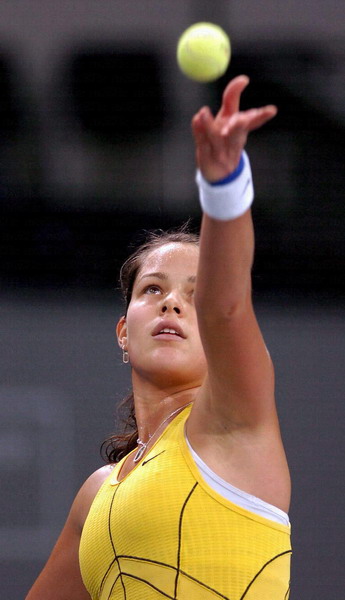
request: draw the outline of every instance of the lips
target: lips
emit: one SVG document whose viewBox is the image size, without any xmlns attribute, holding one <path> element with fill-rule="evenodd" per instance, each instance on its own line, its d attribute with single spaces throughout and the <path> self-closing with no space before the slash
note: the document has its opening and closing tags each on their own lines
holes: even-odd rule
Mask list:
<svg viewBox="0 0 345 600">
<path fill-rule="evenodd" d="M 151 336 L 155 337 L 159 336 L 163 336 L 167 339 L 171 338 L 172 339 L 186 339 L 184 333 L 181 327 L 177 323 L 165 321 L 162 321 L 156 325 Z"/>
</svg>

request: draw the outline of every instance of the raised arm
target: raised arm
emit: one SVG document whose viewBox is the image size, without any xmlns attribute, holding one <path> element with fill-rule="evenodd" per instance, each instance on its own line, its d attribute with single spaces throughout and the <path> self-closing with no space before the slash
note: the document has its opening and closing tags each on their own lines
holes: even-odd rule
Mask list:
<svg viewBox="0 0 345 600">
<path fill-rule="evenodd" d="M 284 491 L 275 503 L 285 507 L 289 489 L 285 458 L 281 444 L 274 397 L 274 376 L 272 363 L 257 322 L 252 305 L 251 276 L 254 248 L 254 236 L 250 207 L 250 166 L 243 150 L 249 133 L 275 116 L 277 109 L 271 106 L 239 112 L 240 95 L 249 81 L 247 77 L 240 76 L 231 81 L 225 90 L 220 111 L 214 118 L 208 108 L 202 108 L 194 118 L 192 124 L 195 139 L 197 165 L 201 173 L 198 177 L 202 193 L 208 196 L 202 221 L 200 255 L 195 300 L 200 332 L 208 365 L 208 376 L 188 425 L 188 433 L 204 459 L 211 456 L 210 467 L 222 459 L 224 447 L 238 460 L 239 468 L 230 469 L 230 478 L 255 494 L 259 486 L 249 483 L 262 476 L 271 452 L 275 455 L 269 477 L 284 482 Z M 219 194 L 226 196 L 227 192 L 235 210 L 212 205 L 213 196 Z M 213 452 L 215 437 L 219 443 L 220 453 Z M 275 496 L 275 490 L 265 495 L 268 500 Z M 236 189 L 241 177 L 243 190 Z M 219 474 L 228 473 L 226 464 Z M 266 485 L 260 494 L 263 498 Z"/>
<path fill-rule="evenodd" d="M 221 220 L 204 215 L 202 225 L 199 268 L 195 301 L 197 309 L 200 330 L 208 362 L 212 399 L 234 424 L 241 423 L 254 425 L 263 419 L 271 419 L 273 414 L 273 379 L 272 366 L 253 312 L 251 297 L 251 271 L 253 259 L 254 239 L 251 212 L 244 209 L 245 213 L 235 219 Z M 197 163 L 203 178 L 209 182 L 219 181 L 236 170 L 249 132 L 262 125 L 276 114 L 276 108 L 272 106 L 240 112 L 239 107 L 241 93 L 248 83 L 248 77 L 242 76 L 231 81 L 224 93 L 222 107 L 214 119 L 208 108 L 202 108 L 193 120 L 193 130 L 195 138 Z"/>
</svg>

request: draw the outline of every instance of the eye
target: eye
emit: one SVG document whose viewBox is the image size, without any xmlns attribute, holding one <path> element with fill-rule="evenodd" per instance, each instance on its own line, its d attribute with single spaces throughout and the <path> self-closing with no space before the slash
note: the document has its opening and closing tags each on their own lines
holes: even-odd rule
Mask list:
<svg viewBox="0 0 345 600">
<path fill-rule="evenodd" d="M 157 294 L 161 293 L 159 286 L 151 284 L 151 285 L 145 287 L 144 290 L 143 290 L 145 294 Z"/>
</svg>

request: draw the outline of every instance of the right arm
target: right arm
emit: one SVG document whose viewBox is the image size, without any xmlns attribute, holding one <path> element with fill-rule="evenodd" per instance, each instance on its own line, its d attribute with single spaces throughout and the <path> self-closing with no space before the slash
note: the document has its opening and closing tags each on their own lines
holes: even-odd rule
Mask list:
<svg viewBox="0 0 345 600">
<path fill-rule="evenodd" d="M 247 193 L 250 189 L 250 172 L 242 153 L 249 133 L 262 126 L 276 114 L 277 109 L 270 105 L 256 109 L 241 111 L 239 107 L 241 95 L 249 80 L 246 76 L 239 76 L 231 81 L 225 89 L 221 108 L 214 118 L 207 106 L 201 109 L 193 119 L 197 164 L 201 174 L 199 181 L 209 198 L 202 223 L 197 281 L 194 296 L 200 334 L 208 366 L 207 376 L 195 402 L 188 421 L 187 435 L 194 449 L 206 463 L 222 477 L 237 487 L 274 505 L 287 512 L 290 499 L 290 480 L 280 433 L 275 403 L 273 365 L 262 336 L 252 303 L 251 275 L 254 251 L 254 232 L 249 205 L 252 194 Z M 240 186 L 229 200 L 228 208 L 236 209 L 233 214 L 224 210 L 226 203 L 216 192 L 223 191 L 221 187 L 209 189 L 212 183 L 219 182 L 235 172 L 242 155 L 242 176 L 239 176 Z"/>
<path fill-rule="evenodd" d="M 26 597 L 26 600 L 91 600 L 82 580 L 79 565 L 79 546 L 82 529 L 91 505 L 98 490 L 110 472 L 110 467 L 106 466 L 99 469 L 88 478 L 79 491 L 74 501 L 63 529 L 44 568 Z"/>
</svg>

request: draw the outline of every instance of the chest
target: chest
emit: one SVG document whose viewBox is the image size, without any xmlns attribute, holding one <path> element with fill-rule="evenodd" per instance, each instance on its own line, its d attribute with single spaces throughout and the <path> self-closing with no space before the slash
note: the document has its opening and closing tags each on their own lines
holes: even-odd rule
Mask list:
<svg viewBox="0 0 345 600">
<path fill-rule="evenodd" d="M 107 598 L 118 599 L 123 598 L 123 586 L 129 599 L 157 599 L 154 590 L 161 589 L 162 596 L 181 599 L 201 597 L 224 597 L 239 600 L 248 584 L 271 558 L 283 553 L 284 560 L 289 558 L 289 536 L 274 528 L 269 528 L 222 503 L 205 489 L 176 445 L 172 444 L 157 444 L 142 462 L 138 464 L 121 482 L 117 484 L 117 472 L 104 484 L 94 502 L 84 528 L 80 550 L 82 576 L 92 598 Z M 284 564 L 284 578 L 280 579 L 281 593 L 271 598 L 282 600 L 287 591 L 288 565 L 287 560 Z"/>
</svg>

